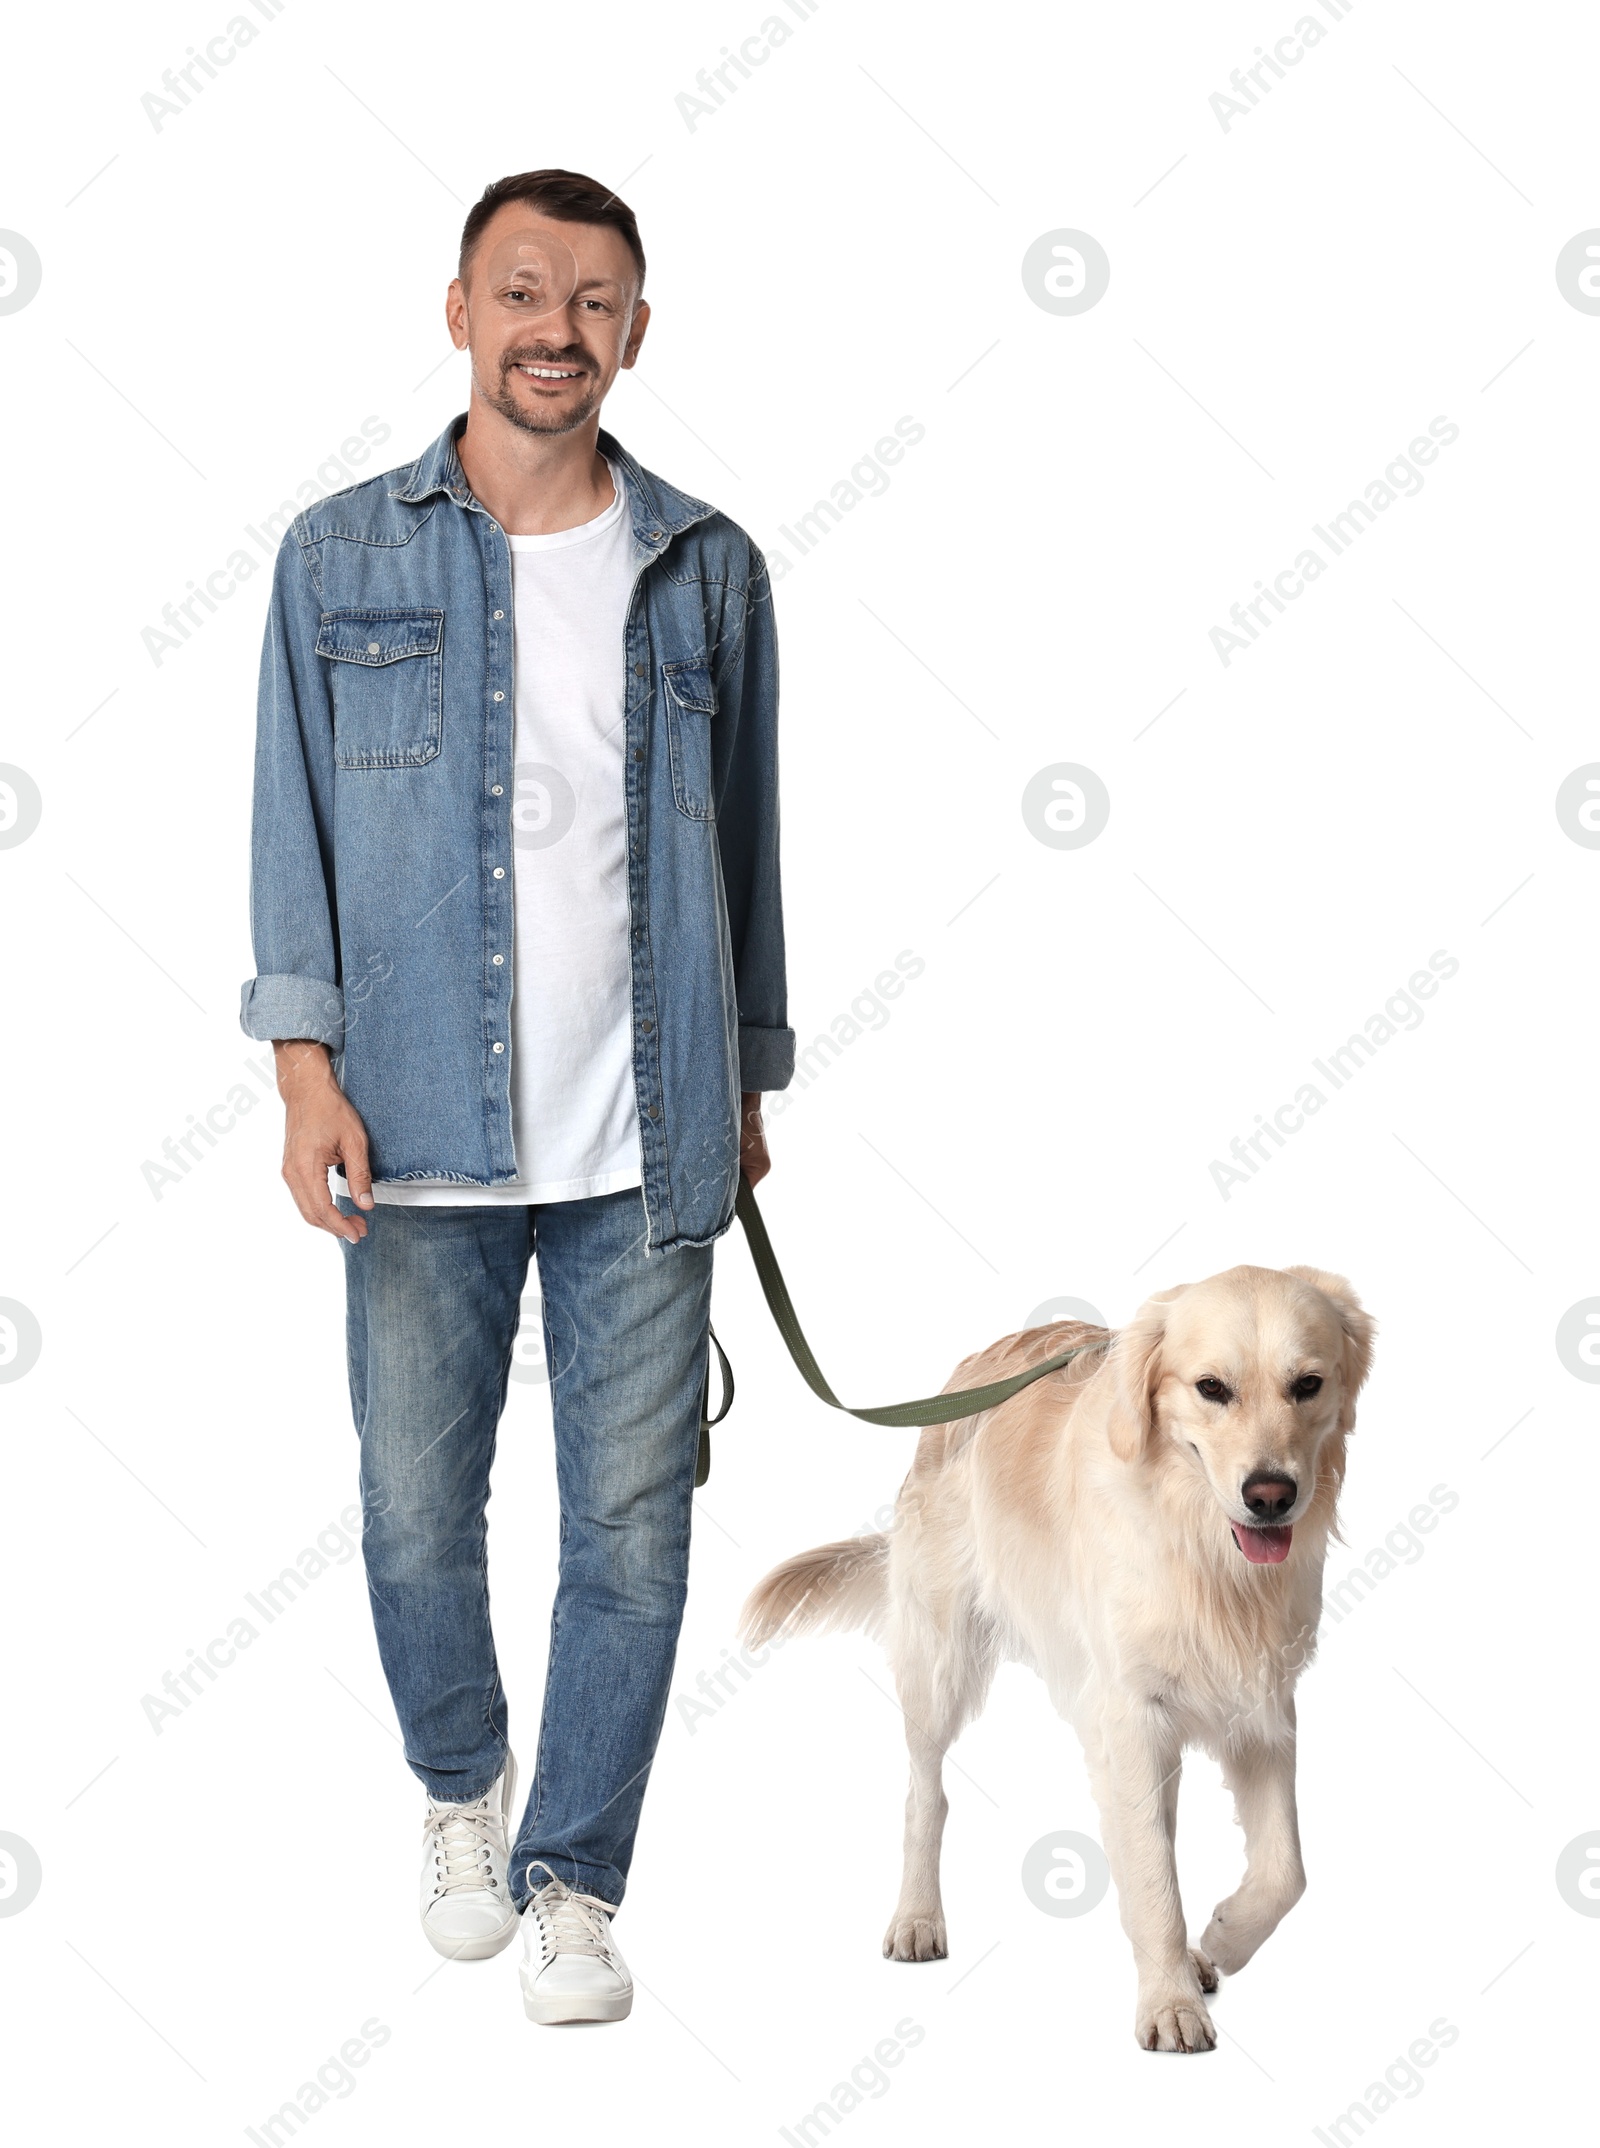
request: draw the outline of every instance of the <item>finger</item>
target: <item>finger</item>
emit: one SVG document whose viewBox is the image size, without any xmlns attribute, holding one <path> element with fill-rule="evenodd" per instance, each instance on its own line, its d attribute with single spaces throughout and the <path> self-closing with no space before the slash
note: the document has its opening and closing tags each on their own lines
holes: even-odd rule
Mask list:
<svg viewBox="0 0 1600 2148">
<path fill-rule="evenodd" d="M 308 1224 L 348 1242 L 358 1242 L 366 1233 L 365 1220 L 359 1217 L 346 1217 L 336 1206 L 327 1186 L 327 1160 L 320 1157 L 286 1163 L 283 1174 L 302 1217 Z"/>
<path fill-rule="evenodd" d="M 368 1146 L 364 1128 L 345 1137 L 342 1143 L 342 1157 L 345 1175 L 351 1196 L 360 1209 L 371 1209 L 374 1205 L 371 1184 Z"/>
</svg>

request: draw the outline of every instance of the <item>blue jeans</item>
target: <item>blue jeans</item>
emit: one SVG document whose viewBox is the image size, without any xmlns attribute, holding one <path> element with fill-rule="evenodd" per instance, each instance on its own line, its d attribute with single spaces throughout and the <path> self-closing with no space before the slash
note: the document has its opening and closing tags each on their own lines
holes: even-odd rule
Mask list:
<svg viewBox="0 0 1600 2148">
<path fill-rule="evenodd" d="M 486 1564 L 486 1499 L 530 1255 L 538 1260 L 560 1507 L 559 1575 L 536 1766 L 510 1863 L 511 1892 L 520 1910 L 530 1894 L 528 1864 L 538 1859 L 573 1888 L 616 1906 L 622 1899 L 645 1786 L 664 1718 L 686 1587 L 694 1467 L 707 1356 L 712 1247 L 646 1252 L 646 1216 L 640 1190 L 534 1207 L 375 1207 L 364 1241 L 345 1247 L 350 1388 L 361 1449 L 365 1565 L 379 1649 L 410 1766 L 435 1799 L 466 1802 L 484 1795 L 505 1767 L 508 1719 L 491 1630 Z"/>
</svg>

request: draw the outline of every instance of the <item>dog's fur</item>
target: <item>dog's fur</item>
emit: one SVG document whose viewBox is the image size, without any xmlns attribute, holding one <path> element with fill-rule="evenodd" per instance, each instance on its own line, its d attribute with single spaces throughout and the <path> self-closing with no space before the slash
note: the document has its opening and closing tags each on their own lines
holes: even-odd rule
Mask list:
<svg viewBox="0 0 1600 2148">
<path fill-rule="evenodd" d="M 1118 1334 L 1070 1321 L 1009 1336 L 961 1363 L 946 1391 L 999 1380 L 1078 1343 L 1092 1348 L 988 1413 L 923 1432 L 889 1532 L 823 1546 L 785 1560 L 753 1590 L 740 1619 L 747 1639 L 853 1625 L 884 1636 L 897 1682 L 911 1758 L 903 1885 L 883 1952 L 905 1962 L 947 1954 L 939 1878 L 943 1752 L 982 1707 L 999 1661 L 1030 1662 L 1081 1739 L 1139 1981 L 1135 2035 L 1146 2049 L 1194 2052 L 1216 2042 L 1203 1994 L 1247 1962 L 1304 1890 L 1294 1797 L 1295 1679 L 1312 1653 L 1356 1397 L 1369 1370 L 1373 1325 L 1344 1279 L 1317 1270 L 1241 1268 L 1154 1296 Z M 1197 1947 L 1188 1944 L 1172 1851 L 1181 1754 L 1190 1745 L 1219 1757 L 1245 1835 L 1247 1866 L 1240 1888 L 1217 1907 Z M 1260 1519 L 1243 1502 L 1244 1481 L 1265 1468 L 1294 1481 L 1291 1548 L 1280 1564 L 1250 1564 L 1230 1530 Z M 1196 1389 L 1199 1380 L 1223 1381 L 1230 1399 L 1209 1402 Z M 1307 1375 L 1321 1375 L 1320 1392 L 1300 1400 L 1290 1390 Z"/>
</svg>

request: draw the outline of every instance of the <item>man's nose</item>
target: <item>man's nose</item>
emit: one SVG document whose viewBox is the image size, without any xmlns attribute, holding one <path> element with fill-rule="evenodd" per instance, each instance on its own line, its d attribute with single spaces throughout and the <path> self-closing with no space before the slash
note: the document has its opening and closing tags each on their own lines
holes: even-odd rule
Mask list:
<svg viewBox="0 0 1600 2148">
<path fill-rule="evenodd" d="M 1242 1487 L 1242 1496 L 1245 1504 L 1252 1514 L 1268 1522 L 1276 1521 L 1292 1507 L 1297 1495 L 1297 1485 L 1293 1480 L 1276 1471 L 1257 1470 L 1246 1479 Z"/>
</svg>

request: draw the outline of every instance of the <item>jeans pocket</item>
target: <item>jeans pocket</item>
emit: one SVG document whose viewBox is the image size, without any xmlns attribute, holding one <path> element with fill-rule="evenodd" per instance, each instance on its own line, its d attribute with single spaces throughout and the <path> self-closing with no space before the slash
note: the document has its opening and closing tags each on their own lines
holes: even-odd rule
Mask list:
<svg viewBox="0 0 1600 2148">
<path fill-rule="evenodd" d="M 442 736 L 442 609 L 393 609 L 338 610 L 321 614 L 316 654 L 328 660 L 335 735 L 335 763 L 343 770 L 421 766 L 439 755 Z"/>
<path fill-rule="evenodd" d="M 708 821 L 715 819 L 713 780 L 712 724 L 716 709 L 715 689 L 707 663 L 701 658 L 663 664 L 665 713 L 675 804 L 680 812 L 693 819 Z"/>
</svg>

